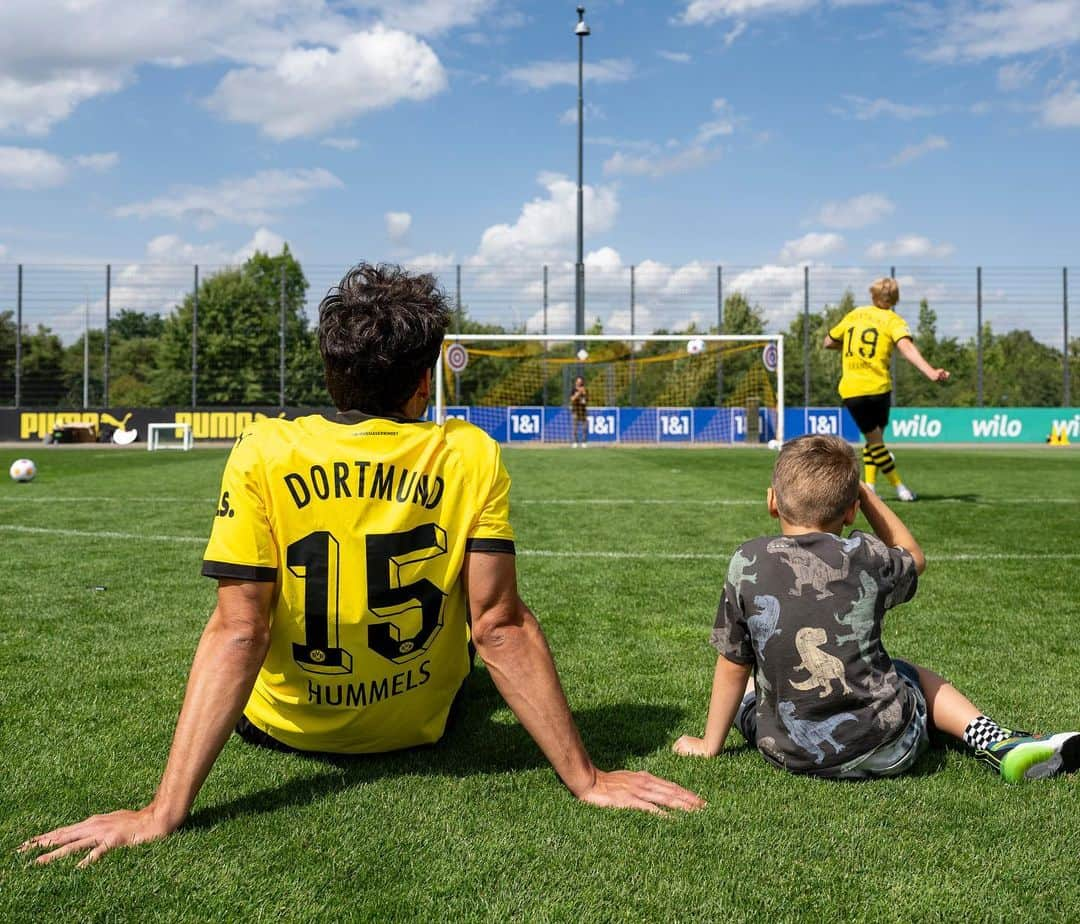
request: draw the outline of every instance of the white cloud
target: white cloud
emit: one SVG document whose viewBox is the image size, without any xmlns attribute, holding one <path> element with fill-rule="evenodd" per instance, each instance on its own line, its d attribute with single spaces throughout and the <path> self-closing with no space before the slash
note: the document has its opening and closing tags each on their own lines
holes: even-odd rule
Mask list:
<svg viewBox="0 0 1080 924">
<path fill-rule="evenodd" d="M 878 194 L 864 194 L 845 200 L 827 202 L 818 213 L 817 220 L 826 227 L 844 229 L 861 228 L 881 220 L 891 214 L 895 209 L 895 205 L 885 196 Z"/>
<path fill-rule="evenodd" d="M 1007 92 L 1018 90 L 1030 84 L 1040 67 L 1039 62 L 1013 62 L 1002 66 L 997 70 L 997 82 L 1000 89 Z"/>
<path fill-rule="evenodd" d="M 854 95 L 845 95 L 845 107 L 834 107 L 832 111 L 836 114 L 864 121 L 883 117 L 905 121 L 921 118 L 932 117 L 942 113 L 942 108 L 921 104 L 901 103 L 884 98 L 870 98 Z"/>
<path fill-rule="evenodd" d="M 926 34 L 923 53 L 929 59 L 942 62 L 973 61 L 1009 57 L 1052 49 L 1064 48 L 1080 41 L 1080 0 L 983 0 L 976 2 L 967 1 L 950 5 L 942 13 L 927 7 L 924 23 Z"/>
<path fill-rule="evenodd" d="M 96 72 L 90 69 L 75 69 L 63 71 L 47 77 L 36 79 L 2 74 L 4 64 L 0 63 L 0 132 L 40 136 L 46 134 L 55 123 L 67 118 L 78 104 L 95 96 L 119 90 L 125 84 L 121 75 Z"/>
<path fill-rule="evenodd" d="M 718 158 L 722 152 L 717 149 L 709 149 L 702 145 L 696 144 L 669 155 L 632 155 L 617 151 L 603 164 L 604 175 L 617 176 L 646 176 L 657 177 L 697 169 Z"/>
<path fill-rule="evenodd" d="M 708 24 L 723 19 L 780 13 L 795 13 L 817 6 L 817 0 L 689 0 L 679 20 L 687 25 Z"/>
<path fill-rule="evenodd" d="M 587 101 L 584 105 L 584 119 L 586 123 L 593 121 L 604 119 L 605 115 L 601 107 Z M 561 115 L 559 120 L 560 124 L 577 126 L 577 107 L 576 105 L 565 110 Z"/>
<path fill-rule="evenodd" d="M 410 213 L 406 212 L 389 211 L 385 213 L 384 220 L 387 234 L 391 241 L 398 243 L 402 242 L 408 233 L 412 223 L 412 217 Z"/>
<path fill-rule="evenodd" d="M 657 177 L 697 169 L 719 158 L 722 154 L 722 149 L 711 144 L 716 139 L 734 134 L 737 120 L 725 98 L 715 98 L 711 107 L 716 116 L 701 123 L 698 127 L 693 138 L 684 144 L 677 141 L 669 141 L 665 150 L 654 144 L 637 148 L 640 153 L 628 154 L 618 149 L 603 165 L 605 175 L 617 176 L 621 175 Z"/>
<path fill-rule="evenodd" d="M 321 140 L 320 145 L 341 151 L 350 151 L 355 150 L 360 147 L 360 141 L 354 138 L 340 137 L 328 137 Z"/>
<path fill-rule="evenodd" d="M 179 187 L 165 195 L 119 207 L 113 212 L 119 217 L 161 217 L 195 222 L 199 227 L 208 228 L 220 222 L 254 225 L 263 224 L 271 220 L 274 213 L 284 208 L 305 202 L 315 191 L 338 188 L 344 184 L 335 175 L 322 168 L 284 170 L 263 170 L 247 178 L 226 180 L 213 187 Z"/>
<path fill-rule="evenodd" d="M 1080 92 L 1077 81 L 1072 81 L 1044 101 L 1041 106 L 1041 119 L 1044 124 L 1053 127 L 1080 127 Z"/>
<path fill-rule="evenodd" d="M 68 167 L 62 159 L 51 153 L 40 149 L 16 147 L 0 147 L 0 186 L 22 190 L 35 190 L 58 186 L 64 183 L 68 176 Z"/>
<path fill-rule="evenodd" d="M 565 176 L 553 173 L 543 173 L 537 180 L 546 189 L 546 195 L 526 202 L 514 224 L 499 223 L 484 230 L 477 253 L 469 262 L 475 265 L 496 264 L 526 266 L 555 261 L 564 255 L 576 237 L 576 184 Z M 613 187 L 586 185 L 583 189 L 585 229 L 588 234 L 602 233 L 613 226 L 618 210 L 617 196 Z"/>
<path fill-rule="evenodd" d="M 780 262 L 785 263 L 799 263 L 824 257 L 842 250 L 845 246 L 845 240 L 841 235 L 830 232 L 811 232 L 797 239 L 786 241 L 780 253 Z"/>
<path fill-rule="evenodd" d="M 117 166 L 119 162 L 119 154 L 115 152 L 109 152 L 105 153 L 100 153 L 76 156 L 73 160 L 77 166 L 98 172 L 102 172 L 110 170 Z"/>
<path fill-rule="evenodd" d="M 576 85 L 578 77 L 578 66 L 576 61 L 539 61 L 510 70 L 507 75 L 509 79 L 534 89 L 545 89 L 558 85 Z M 583 69 L 584 80 L 588 82 L 619 82 L 629 80 L 634 72 L 633 64 L 627 59 L 604 59 L 594 62 L 586 62 Z"/>
<path fill-rule="evenodd" d="M 4 245 L 0 243 L 0 260 L 4 260 L 6 257 L 8 252 L 8 248 Z"/>
<path fill-rule="evenodd" d="M 917 235 L 904 235 L 893 241 L 884 241 L 874 242 L 867 250 L 867 257 L 873 259 L 902 258 L 944 258 L 949 256 L 955 251 L 953 245 L 948 243 L 941 243 L 935 244 L 928 238 Z"/>
<path fill-rule="evenodd" d="M 145 252 L 149 261 L 158 264 L 178 264 L 229 265 L 243 263 L 256 252 L 272 255 L 279 255 L 286 244 L 285 239 L 268 228 L 260 227 L 253 234 L 252 238 L 236 250 L 221 243 L 195 244 L 184 240 L 177 234 L 160 235 L 148 242 Z"/>
<path fill-rule="evenodd" d="M 454 252 L 445 253 L 429 252 L 409 257 L 402 262 L 414 271 L 434 272 L 439 270 L 448 271 L 456 264 Z"/>
<path fill-rule="evenodd" d="M 738 22 L 735 26 L 724 35 L 723 40 L 725 47 L 731 47 L 738 38 L 746 31 L 747 27 L 746 22 Z"/>
<path fill-rule="evenodd" d="M 438 34 L 454 28 L 474 23 L 482 12 L 491 8 L 490 0 L 360 0 L 358 6 L 375 10 L 386 24 L 410 32 L 426 35 Z M 508 17 L 498 17 L 499 28 L 507 28 L 510 24 Z"/>
<path fill-rule="evenodd" d="M 690 54 L 683 52 L 677 52 L 666 50 L 658 50 L 657 53 L 660 57 L 674 63 L 689 63 L 692 59 Z"/>
<path fill-rule="evenodd" d="M 949 141 L 942 136 L 933 135 L 928 137 L 921 142 L 906 146 L 902 149 L 888 162 L 887 166 L 894 167 L 903 165 L 922 157 L 932 152 L 949 148 Z"/>
<path fill-rule="evenodd" d="M 226 74 L 207 102 L 212 109 L 230 121 L 258 125 L 266 135 L 279 140 L 318 133 L 367 111 L 387 107 L 403 100 L 424 100 L 442 91 L 447 85 L 446 73 L 431 47 L 408 33 L 378 27 L 346 36 L 336 49 L 299 47 L 284 53 L 273 66 L 238 69 Z"/>
</svg>

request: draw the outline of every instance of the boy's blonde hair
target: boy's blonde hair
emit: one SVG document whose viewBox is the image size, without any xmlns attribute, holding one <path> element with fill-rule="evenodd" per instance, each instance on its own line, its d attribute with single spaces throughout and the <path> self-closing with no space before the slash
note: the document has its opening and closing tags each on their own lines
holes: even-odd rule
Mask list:
<svg viewBox="0 0 1080 924">
<path fill-rule="evenodd" d="M 869 289 L 873 303 L 877 307 L 888 310 L 893 308 L 899 300 L 899 288 L 895 278 L 885 277 L 874 282 Z"/>
<path fill-rule="evenodd" d="M 774 468 L 772 483 L 777 507 L 784 520 L 794 525 L 809 527 L 822 527 L 837 523 L 858 497 L 859 483 L 859 464 L 852 446 L 840 437 L 813 435 L 799 438 L 785 443 Z"/>
</svg>

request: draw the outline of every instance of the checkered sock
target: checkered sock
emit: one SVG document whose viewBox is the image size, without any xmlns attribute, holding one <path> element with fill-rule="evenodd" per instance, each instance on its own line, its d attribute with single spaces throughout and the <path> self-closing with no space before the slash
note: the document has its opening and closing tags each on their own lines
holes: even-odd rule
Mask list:
<svg viewBox="0 0 1080 924">
<path fill-rule="evenodd" d="M 963 734 L 963 741 L 974 750 L 984 750 L 991 745 L 1010 736 L 1011 732 L 1001 727 L 991 719 L 983 715 L 979 715 L 969 723 Z"/>
</svg>

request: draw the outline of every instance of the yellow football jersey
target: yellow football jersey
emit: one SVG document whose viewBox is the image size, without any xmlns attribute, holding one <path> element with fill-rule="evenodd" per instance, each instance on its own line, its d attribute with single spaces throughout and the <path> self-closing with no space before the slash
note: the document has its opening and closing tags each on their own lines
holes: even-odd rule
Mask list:
<svg viewBox="0 0 1080 924">
<path fill-rule="evenodd" d="M 320 416 L 258 421 L 242 434 L 229 457 L 202 572 L 209 577 L 275 582 L 270 648 L 245 709 L 246 718 L 276 739 L 298 749 L 347 753 L 380 752 L 436 741 L 443 735 L 450 705 L 470 668 L 466 596 L 461 575 L 465 554 L 470 550 L 514 553 L 513 533 L 508 520 L 510 482 L 497 444 L 472 424 L 449 419 L 445 426 L 349 413 L 332 422 Z"/>
<path fill-rule="evenodd" d="M 907 323 L 894 311 L 870 305 L 856 308 L 846 314 L 842 320 L 829 331 L 829 336 L 842 344 L 842 375 L 838 390 L 842 398 L 883 394 L 891 391 L 890 361 L 894 345 L 900 340 L 911 335 Z"/>
</svg>

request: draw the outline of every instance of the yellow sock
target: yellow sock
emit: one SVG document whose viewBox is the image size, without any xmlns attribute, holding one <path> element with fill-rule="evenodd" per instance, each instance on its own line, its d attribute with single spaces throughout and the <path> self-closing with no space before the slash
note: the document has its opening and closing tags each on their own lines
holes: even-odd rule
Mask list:
<svg viewBox="0 0 1080 924">
<path fill-rule="evenodd" d="M 887 478 L 894 487 L 901 484 L 902 480 L 896 467 L 894 459 L 883 443 L 868 445 L 864 451 L 864 460 L 868 451 L 874 463 Z"/>
<path fill-rule="evenodd" d="M 871 448 L 868 444 L 863 450 L 863 458 L 865 474 L 863 479 L 867 485 L 873 487 L 876 482 L 877 466 L 871 453 Z"/>
</svg>

